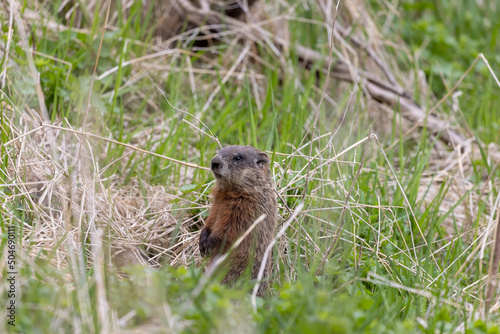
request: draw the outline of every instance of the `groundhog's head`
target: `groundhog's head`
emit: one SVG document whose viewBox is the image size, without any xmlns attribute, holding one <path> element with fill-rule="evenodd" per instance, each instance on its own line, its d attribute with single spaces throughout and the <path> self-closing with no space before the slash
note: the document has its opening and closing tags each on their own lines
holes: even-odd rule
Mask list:
<svg viewBox="0 0 500 334">
<path fill-rule="evenodd" d="M 246 189 L 250 190 L 256 186 L 268 184 L 270 179 L 270 174 L 268 165 L 269 161 L 268 155 L 250 146 L 243 146 L 235 145 L 221 149 L 218 154 L 214 156 L 211 162 L 211 169 L 220 187 L 234 187 L 240 189 Z"/>
</svg>

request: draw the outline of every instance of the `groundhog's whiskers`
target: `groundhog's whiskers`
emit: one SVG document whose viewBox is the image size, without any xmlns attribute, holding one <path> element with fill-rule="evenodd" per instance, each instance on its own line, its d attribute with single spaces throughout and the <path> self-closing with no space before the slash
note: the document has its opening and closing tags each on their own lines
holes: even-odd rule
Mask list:
<svg viewBox="0 0 500 334">
<path fill-rule="evenodd" d="M 260 285 L 262 279 L 264 274 L 265 268 L 269 254 L 276 243 L 286 231 L 292 222 L 302 210 L 304 206 L 304 202 L 300 202 L 292 214 L 266 249 L 264 255 L 258 274 L 256 283 L 253 290 L 252 295 L 252 302 L 253 312 L 257 312 L 256 302 L 256 298 Z"/>
</svg>

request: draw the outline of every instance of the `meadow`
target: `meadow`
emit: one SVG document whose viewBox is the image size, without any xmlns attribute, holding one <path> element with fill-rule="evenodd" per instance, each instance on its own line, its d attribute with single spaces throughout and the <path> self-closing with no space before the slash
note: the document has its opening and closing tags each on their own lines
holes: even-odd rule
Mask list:
<svg viewBox="0 0 500 334">
<path fill-rule="evenodd" d="M 0 3 L 0 100 L 0 252 L 2 332 L 16 333 L 500 333 L 500 290 L 499 283 L 500 243 L 500 69 L 500 6 L 494 2 L 440 0 L 435 2 L 295 0 L 233 2 L 120 0 L 99 2 L 25 0 Z M 255 282 L 243 282 L 230 289 L 205 272 L 197 241 L 210 207 L 209 193 L 215 182 L 209 168 L 211 158 L 222 146 L 251 145 L 268 153 L 278 200 L 279 216 L 269 296 L 262 298 L 250 294 Z M 241 10 L 238 16 L 223 4 Z"/>
</svg>

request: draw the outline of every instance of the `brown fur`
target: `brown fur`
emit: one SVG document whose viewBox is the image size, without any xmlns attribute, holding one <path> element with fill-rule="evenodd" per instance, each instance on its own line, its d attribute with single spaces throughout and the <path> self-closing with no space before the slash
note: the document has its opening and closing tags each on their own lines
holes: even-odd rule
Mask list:
<svg viewBox="0 0 500 334">
<path fill-rule="evenodd" d="M 266 213 L 266 218 L 261 222 L 254 229 L 230 255 L 227 261 L 228 272 L 222 282 L 230 284 L 237 280 L 246 269 L 249 263 L 253 261 L 251 272 L 252 279 L 256 279 L 262 262 L 265 250 L 274 237 L 277 214 L 277 204 L 268 164 L 269 160 L 266 154 L 250 146 L 229 146 L 221 150 L 212 160 L 211 168 L 216 178 L 216 185 L 211 193 L 213 204 L 200 236 L 199 244 L 201 254 L 211 256 L 211 263 L 215 257 L 228 251 L 231 246 L 254 222 L 261 215 Z M 269 276 L 271 269 L 271 262 L 268 258 L 264 274 L 264 280 L 258 292 L 261 296 L 267 289 L 267 283 L 265 279 Z"/>
</svg>

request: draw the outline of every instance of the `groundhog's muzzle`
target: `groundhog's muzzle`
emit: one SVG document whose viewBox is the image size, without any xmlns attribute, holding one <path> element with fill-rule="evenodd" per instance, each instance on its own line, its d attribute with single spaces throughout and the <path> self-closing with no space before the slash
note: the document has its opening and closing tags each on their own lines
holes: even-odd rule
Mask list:
<svg viewBox="0 0 500 334">
<path fill-rule="evenodd" d="M 218 154 L 214 156 L 211 161 L 211 169 L 215 177 L 221 177 L 223 167 L 224 163 L 219 154 Z"/>
</svg>

